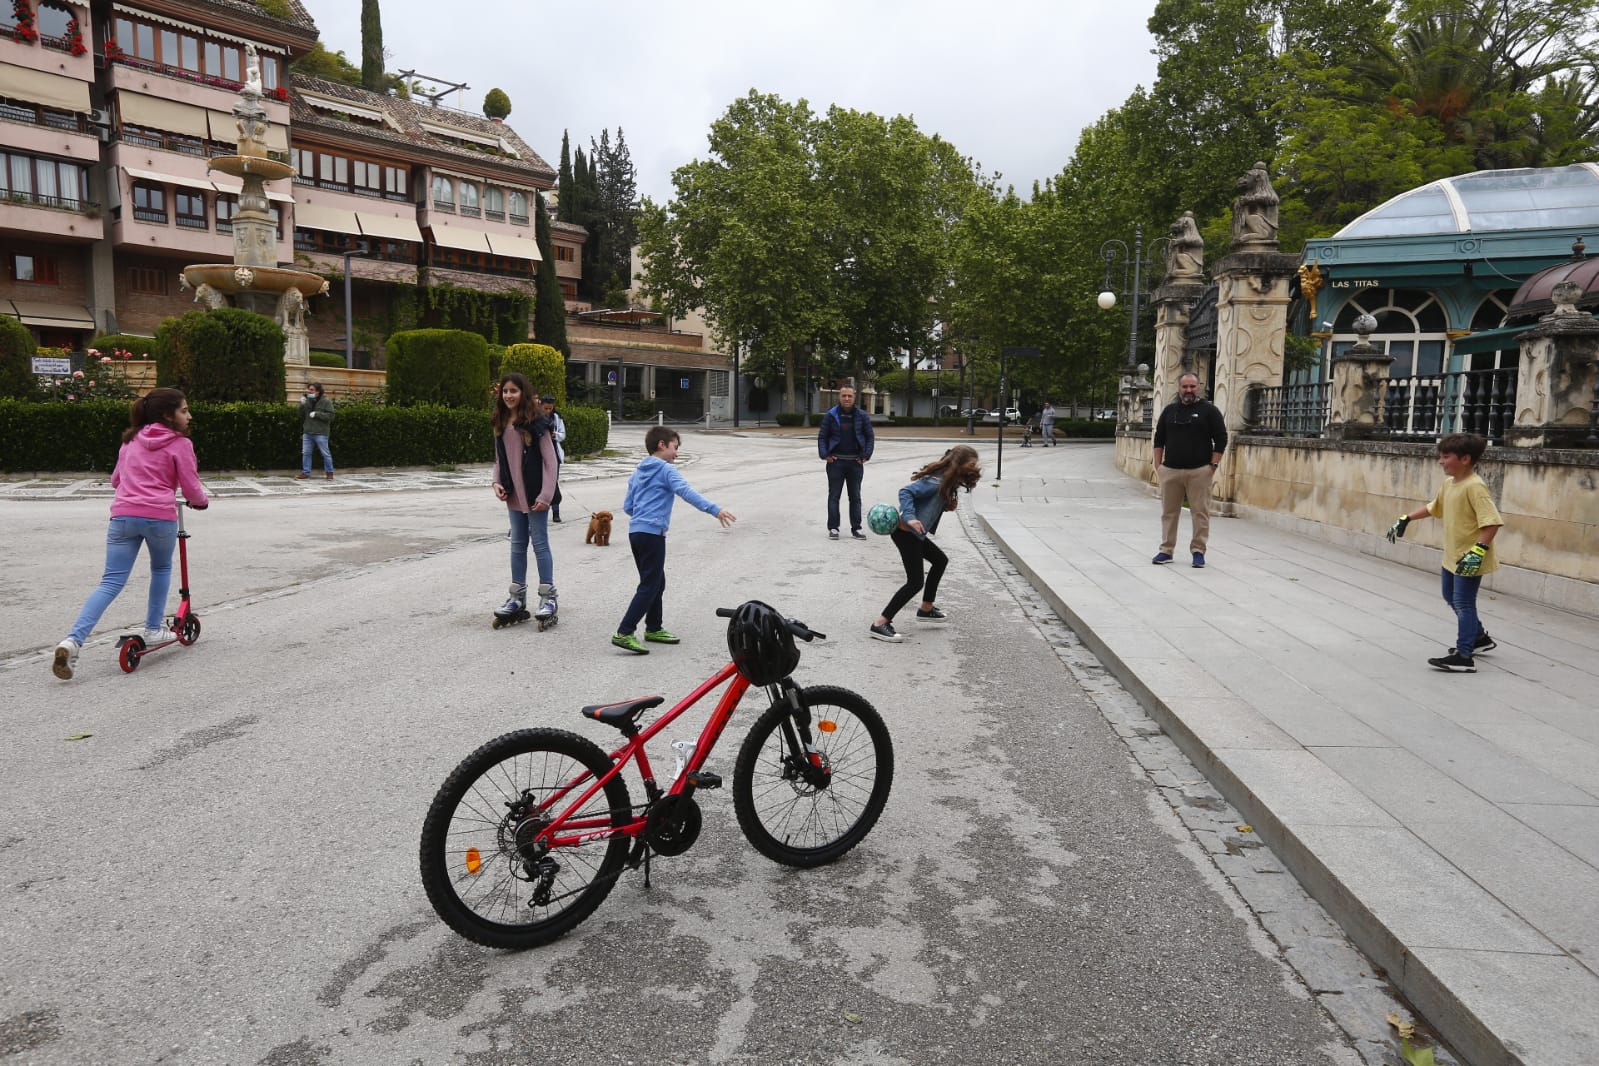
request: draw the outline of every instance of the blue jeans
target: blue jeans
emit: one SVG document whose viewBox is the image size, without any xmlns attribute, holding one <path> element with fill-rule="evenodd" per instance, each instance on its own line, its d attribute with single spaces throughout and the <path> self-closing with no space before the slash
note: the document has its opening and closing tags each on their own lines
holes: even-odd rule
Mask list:
<svg viewBox="0 0 1599 1066">
<path fill-rule="evenodd" d="M 309 475 L 312 463 L 313 446 L 320 451 L 324 472 L 331 475 L 334 470 L 329 444 L 329 438 L 327 434 L 302 434 L 302 473 Z"/>
<path fill-rule="evenodd" d="M 107 534 L 105 571 L 97 588 L 90 594 L 68 635 L 81 646 L 127 582 L 142 543 L 149 547 L 151 578 L 145 623 L 145 628 L 161 627 L 171 581 L 172 557 L 176 544 L 178 523 L 174 520 L 121 516 L 111 518 Z"/>
<path fill-rule="evenodd" d="M 530 542 L 535 557 L 538 579 L 541 584 L 553 584 L 553 561 L 548 538 L 548 510 L 528 512 L 513 509 L 509 511 L 512 581 L 516 584 L 526 584 L 528 547 Z"/>
<path fill-rule="evenodd" d="M 664 567 L 666 552 L 666 536 L 659 534 L 634 532 L 629 534 L 629 542 L 639 576 L 637 588 L 617 632 L 623 634 L 633 633 L 642 617 L 647 633 L 663 629 L 663 603 L 665 583 Z"/>
<path fill-rule="evenodd" d="M 1482 577 L 1461 577 L 1446 569 L 1442 569 L 1442 596 L 1457 615 L 1457 636 L 1455 646 L 1456 653 L 1465 658 L 1472 658 L 1475 641 L 1483 631 L 1475 604 Z"/>
<path fill-rule="evenodd" d="M 841 490 L 848 485 L 850 526 L 852 532 L 860 532 L 862 521 L 861 488 L 863 476 L 863 464 L 857 459 L 837 459 L 827 464 L 829 491 L 827 513 L 827 529 L 834 530 L 840 529 L 840 502 Z"/>
</svg>

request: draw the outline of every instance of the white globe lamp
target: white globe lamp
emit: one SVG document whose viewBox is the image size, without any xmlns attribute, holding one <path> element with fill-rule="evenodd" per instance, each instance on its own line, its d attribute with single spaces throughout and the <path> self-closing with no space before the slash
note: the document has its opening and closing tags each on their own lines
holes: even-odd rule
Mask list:
<svg viewBox="0 0 1599 1066">
<path fill-rule="evenodd" d="M 1110 291 L 1104 291 L 1098 294 L 1097 301 L 1098 306 L 1104 310 L 1109 310 L 1115 307 L 1117 301 L 1114 293 Z"/>
</svg>

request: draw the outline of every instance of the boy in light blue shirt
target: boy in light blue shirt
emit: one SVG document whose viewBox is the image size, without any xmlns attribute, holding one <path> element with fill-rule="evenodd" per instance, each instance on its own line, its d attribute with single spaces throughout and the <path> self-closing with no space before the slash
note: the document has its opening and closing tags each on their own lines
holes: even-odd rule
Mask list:
<svg viewBox="0 0 1599 1066">
<path fill-rule="evenodd" d="M 630 516 L 629 542 L 639 577 L 638 587 L 621 623 L 611 641 L 614 646 L 638 655 L 650 652 L 633 634 L 641 619 L 645 622 L 644 641 L 665 644 L 678 644 L 680 639 L 663 628 L 664 569 L 667 532 L 675 499 L 679 496 L 700 510 L 714 515 L 724 528 L 731 526 L 737 517 L 694 491 L 674 465 L 681 441 L 677 431 L 659 425 L 648 430 L 645 443 L 650 455 L 639 464 L 629 481 L 622 509 Z"/>
</svg>

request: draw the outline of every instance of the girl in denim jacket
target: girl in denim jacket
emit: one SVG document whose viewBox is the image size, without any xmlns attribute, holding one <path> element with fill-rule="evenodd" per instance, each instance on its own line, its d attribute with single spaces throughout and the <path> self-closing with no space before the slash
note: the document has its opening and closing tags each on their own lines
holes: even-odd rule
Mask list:
<svg viewBox="0 0 1599 1066">
<path fill-rule="evenodd" d="M 922 623 L 944 623 L 947 617 L 935 604 L 938 585 L 948 562 L 947 556 L 930 540 L 944 512 L 956 510 L 958 490 L 963 487 L 970 491 L 982 477 L 976 451 L 969 446 L 957 445 L 940 458 L 913 473 L 911 482 L 899 491 L 900 521 L 891 537 L 901 556 L 906 572 L 906 582 L 893 595 L 883 612 L 870 627 L 871 638 L 891 642 L 903 641 L 891 623 L 895 614 L 920 592 L 923 598 L 915 617 Z M 923 563 L 930 564 L 924 578 Z"/>
</svg>

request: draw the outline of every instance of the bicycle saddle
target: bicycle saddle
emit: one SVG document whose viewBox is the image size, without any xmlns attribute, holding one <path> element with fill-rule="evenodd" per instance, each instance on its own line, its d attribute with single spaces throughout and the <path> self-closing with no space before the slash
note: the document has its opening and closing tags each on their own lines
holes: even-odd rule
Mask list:
<svg viewBox="0 0 1599 1066">
<path fill-rule="evenodd" d="M 619 728 L 623 728 L 634 723 L 643 712 L 664 703 L 664 696 L 656 695 L 605 704 L 584 706 L 580 712 L 586 717 Z"/>
</svg>

